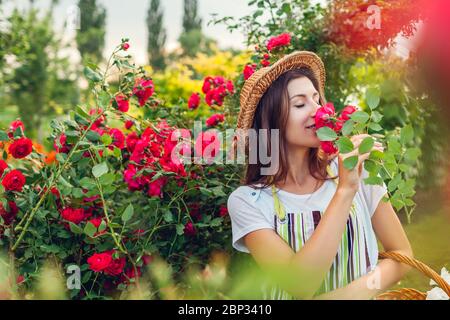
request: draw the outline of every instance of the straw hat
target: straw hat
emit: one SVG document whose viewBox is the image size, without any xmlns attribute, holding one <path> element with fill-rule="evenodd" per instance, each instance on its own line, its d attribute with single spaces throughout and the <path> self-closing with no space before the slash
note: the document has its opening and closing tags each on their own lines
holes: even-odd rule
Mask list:
<svg viewBox="0 0 450 320">
<path fill-rule="evenodd" d="M 324 100 L 324 94 L 325 78 L 326 78 L 324 65 L 322 61 L 315 53 L 307 51 L 297 51 L 285 56 L 271 66 L 262 68 L 255 72 L 245 82 L 240 95 L 240 109 L 237 124 L 237 129 L 248 129 L 252 127 L 254 115 L 258 104 L 261 98 L 270 86 L 279 76 L 287 71 L 303 67 L 310 68 L 318 80 L 320 95 Z"/>
</svg>

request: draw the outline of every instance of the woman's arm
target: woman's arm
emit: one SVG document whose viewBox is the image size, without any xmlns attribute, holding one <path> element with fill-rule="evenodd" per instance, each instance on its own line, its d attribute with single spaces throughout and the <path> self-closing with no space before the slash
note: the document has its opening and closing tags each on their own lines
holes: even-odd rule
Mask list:
<svg viewBox="0 0 450 320">
<path fill-rule="evenodd" d="M 311 298 L 319 288 L 324 278 L 331 267 L 343 234 L 349 214 L 351 205 L 356 192 L 352 189 L 338 188 L 330 203 L 324 213 L 317 227 L 312 235 L 298 252 L 294 252 L 289 246 L 274 230 L 264 229 L 253 231 L 244 237 L 245 244 L 258 264 L 271 273 L 281 283 L 283 288 L 294 296 L 300 298 Z"/>
<path fill-rule="evenodd" d="M 390 288 L 402 278 L 411 267 L 401 263 L 388 259 L 383 259 L 378 264 L 375 270 L 357 279 L 346 286 L 325 294 L 315 297 L 318 299 L 370 299 Z M 372 224 L 376 235 L 383 247 L 385 251 L 395 251 L 413 258 L 412 249 L 396 213 L 389 202 L 380 201 L 380 202 L 372 218 Z"/>
</svg>

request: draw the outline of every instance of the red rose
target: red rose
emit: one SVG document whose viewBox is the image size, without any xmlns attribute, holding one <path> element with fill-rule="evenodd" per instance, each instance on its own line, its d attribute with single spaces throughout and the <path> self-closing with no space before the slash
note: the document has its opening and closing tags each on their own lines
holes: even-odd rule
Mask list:
<svg viewBox="0 0 450 320">
<path fill-rule="evenodd" d="M 4 172 L 8 167 L 7 163 L 3 160 L 0 160 L 0 178 L 1 178 Z"/>
<path fill-rule="evenodd" d="M 224 84 L 225 83 L 225 79 L 221 76 L 216 76 L 213 80 L 214 85 L 219 86 Z"/>
<path fill-rule="evenodd" d="M 291 37 L 289 33 L 284 33 L 274 37 L 270 38 L 268 41 L 267 46 L 266 46 L 268 51 L 271 51 L 276 48 L 289 45 L 291 40 Z"/>
<path fill-rule="evenodd" d="M 24 137 L 16 140 L 9 146 L 9 152 L 14 158 L 19 159 L 23 158 L 29 155 L 32 151 L 32 141 L 29 139 Z"/>
<path fill-rule="evenodd" d="M 193 224 L 189 221 L 184 227 L 184 234 L 188 236 L 194 236 L 197 232 Z"/>
<path fill-rule="evenodd" d="M 87 259 L 87 263 L 88 263 L 91 270 L 95 272 L 101 272 L 105 270 L 105 269 L 109 267 L 112 261 L 112 253 L 110 252 L 105 252 L 101 253 L 96 253 Z"/>
<path fill-rule="evenodd" d="M 198 107 L 200 103 L 200 97 L 199 93 L 192 93 L 188 101 L 188 108 L 192 110 L 198 108 Z"/>
<path fill-rule="evenodd" d="M 150 79 L 146 79 L 140 78 L 142 79 L 137 79 L 133 88 L 133 93 L 138 99 L 140 107 L 144 106 L 148 99 L 153 95 L 154 91 L 154 85 L 152 80 Z"/>
<path fill-rule="evenodd" d="M 349 105 L 345 107 L 344 108 L 341 113 L 341 117 L 340 117 L 344 122 L 350 119 L 350 115 L 356 111 L 357 111 L 356 107 L 354 106 Z"/>
<path fill-rule="evenodd" d="M 139 138 L 136 132 L 131 132 L 131 133 L 127 135 L 126 140 L 126 145 L 129 152 L 133 152 L 134 149 L 136 144 L 139 140 Z"/>
<path fill-rule="evenodd" d="M 266 60 L 261 60 L 261 66 L 262 64 L 265 68 L 266 67 L 270 65 L 270 61 Z"/>
<path fill-rule="evenodd" d="M 206 120 L 206 124 L 208 127 L 212 127 L 216 126 L 220 123 L 224 121 L 224 115 L 222 114 L 215 114 Z"/>
<path fill-rule="evenodd" d="M 129 43 L 123 43 L 122 45 L 122 49 L 125 51 L 127 51 L 128 50 L 130 46 Z"/>
<path fill-rule="evenodd" d="M 234 93 L 234 85 L 232 81 L 230 80 L 229 79 L 226 83 L 226 87 L 229 93 L 232 94 Z"/>
<path fill-rule="evenodd" d="M 334 105 L 331 103 L 326 103 L 326 104 L 318 109 L 315 115 L 315 123 L 316 129 L 319 129 L 325 126 L 326 126 L 332 129 L 334 128 L 334 124 L 333 123 L 329 118 L 335 116 L 335 112 Z"/>
<path fill-rule="evenodd" d="M 113 139 L 112 145 L 113 145 L 120 149 L 123 149 L 125 145 L 125 137 L 123 133 L 118 129 L 115 128 L 111 129 L 109 133 Z"/>
<path fill-rule="evenodd" d="M 152 182 L 151 181 L 148 185 L 148 192 L 147 192 L 150 197 L 162 197 L 162 190 L 167 181 L 165 177 L 161 177 Z"/>
<path fill-rule="evenodd" d="M 224 217 L 229 214 L 228 213 L 227 207 L 223 206 L 221 206 L 219 210 L 219 215 L 220 217 Z"/>
<path fill-rule="evenodd" d="M 256 64 L 249 65 L 249 64 L 245 66 L 243 71 L 244 79 L 245 80 L 246 80 L 255 72 L 257 65 L 256 67 Z"/>
<path fill-rule="evenodd" d="M 330 155 L 335 153 L 339 150 L 334 146 L 334 143 L 330 141 L 321 141 L 320 146 L 321 144 L 321 148 L 326 154 Z"/>
<path fill-rule="evenodd" d="M 68 207 L 66 208 L 65 208 L 60 212 L 63 219 L 67 221 L 69 221 L 75 224 L 78 224 L 83 221 L 87 217 L 83 208 L 79 208 L 77 209 Z"/>
<path fill-rule="evenodd" d="M 16 216 L 19 210 L 15 202 L 9 201 L 8 202 L 9 209 L 8 211 L 6 210 L 5 209 L 2 202 L 0 202 L 0 216 L 3 218 L 5 225 L 10 225 Z"/>
<path fill-rule="evenodd" d="M 129 108 L 129 102 L 128 98 L 124 95 L 123 94 L 119 94 L 115 97 L 115 101 L 117 105 L 117 109 L 122 112 L 128 112 Z"/>
<path fill-rule="evenodd" d="M 101 108 L 94 108 L 96 109 L 92 109 L 89 111 L 89 115 L 92 116 L 100 115 L 99 117 L 94 123 L 91 127 L 92 130 L 94 130 L 101 126 L 102 126 L 103 122 L 107 121 L 106 120 L 105 116 L 103 113 L 103 109 Z"/>
<path fill-rule="evenodd" d="M 17 191 L 21 192 L 24 185 L 25 185 L 26 179 L 22 172 L 16 169 L 15 169 L 13 170 L 12 170 L 4 176 L 2 183 L 2 184 L 7 191 Z"/>
<path fill-rule="evenodd" d="M 206 94 L 210 91 L 211 87 L 211 85 L 212 77 L 208 76 L 209 77 L 205 77 L 204 80 L 202 87 L 202 92 Z"/>
<path fill-rule="evenodd" d="M 134 125 L 134 121 L 130 120 L 126 120 L 128 121 L 125 121 L 125 128 L 128 130 Z"/>
<path fill-rule="evenodd" d="M 59 153 L 69 153 L 70 149 L 68 145 L 66 143 L 67 138 L 65 134 L 63 132 L 60 137 L 59 135 L 59 138 L 56 138 L 54 144 L 54 149 Z M 61 146 L 61 147 L 57 144 L 58 141 Z"/>
<path fill-rule="evenodd" d="M 116 276 L 122 273 L 124 269 L 126 262 L 126 261 L 125 257 L 123 257 L 116 259 L 112 259 L 112 260 L 108 266 L 104 270 L 105 274 L 113 276 Z"/>
<path fill-rule="evenodd" d="M 13 138 L 14 134 L 15 131 L 20 127 L 23 133 L 25 129 L 24 125 L 21 120 L 16 120 L 12 122 L 11 123 L 9 129 L 8 136 L 11 138 Z"/>
</svg>

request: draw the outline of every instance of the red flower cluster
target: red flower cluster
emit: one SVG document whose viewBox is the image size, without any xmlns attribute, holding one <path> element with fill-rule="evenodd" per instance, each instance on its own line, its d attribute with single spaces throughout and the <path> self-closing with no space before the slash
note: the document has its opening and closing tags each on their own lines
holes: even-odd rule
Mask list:
<svg viewBox="0 0 450 320">
<path fill-rule="evenodd" d="M 214 114 L 206 120 L 206 123 L 207 127 L 213 127 L 218 125 L 219 123 L 224 122 L 225 119 L 223 114 Z"/>
<path fill-rule="evenodd" d="M 223 105 L 224 98 L 228 95 L 234 94 L 234 86 L 232 80 L 227 80 L 220 76 L 212 77 L 209 76 L 204 79 L 204 82 L 202 88 L 202 92 L 206 94 L 205 99 L 206 103 L 210 106 L 216 105 L 221 106 Z"/>
<path fill-rule="evenodd" d="M 134 95 L 138 98 L 139 104 L 141 107 L 144 106 L 148 99 L 153 95 L 154 91 L 154 85 L 152 80 L 151 79 L 139 78 L 141 79 L 136 79 L 135 84 L 132 91 Z"/>
<path fill-rule="evenodd" d="M 130 133 L 126 139 L 127 148 L 130 153 L 130 162 L 127 168 L 124 172 L 124 180 L 128 185 L 129 190 L 133 191 L 140 190 L 146 191 L 149 196 L 162 196 L 162 190 L 167 182 L 167 177 L 161 177 L 153 179 L 155 173 L 147 172 L 158 169 L 156 166 L 158 163 L 165 172 L 172 172 L 176 173 L 175 180 L 187 175 L 183 164 L 176 157 L 172 157 L 172 151 L 179 141 L 172 141 L 171 138 L 174 128 L 169 127 L 165 121 L 161 121 L 156 127 L 156 131 L 151 128 L 147 128 L 140 137 L 134 132 Z"/>
<path fill-rule="evenodd" d="M 357 111 L 356 107 L 349 105 L 344 108 L 339 116 L 336 117 L 335 109 L 333 103 L 327 103 L 317 110 L 315 117 L 315 125 L 317 130 L 323 127 L 328 127 L 332 129 L 337 133 L 340 133 L 345 122 L 350 119 L 350 115 L 356 111 Z M 321 147 L 323 151 L 327 154 L 335 154 L 338 150 L 332 141 L 321 141 Z"/>
<path fill-rule="evenodd" d="M 123 272 L 126 262 L 124 257 L 113 259 L 114 250 L 104 252 L 100 253 L 96 253 L 87 259 L 87 263 L 88 263 L 91 270 L 95 272 L 103 272 L 108 275 L 114 276 L 118 276 Z"/>
<path fill-rule="evenodd" d="M 3 175 L 3 174 L 8 167 L 7 163 L 3 160 L 0 160 L 0 179 Z"/>
<path fill-rule="evenodd" d="M 116 105 L 118 110 L 122 112 L 128 112 L 129 108 L 129 102 L 128 97 L 121 93 L 121 94 L 116 95 L 115 100 L 115 105 Z"/>
<path fill-rule="evenodd" d="M 268 51 L 271 51 L 277 48 L 290 45 L 291 39 L 291 35 L 288 33 L 284 33 L 277 36 L 273 37 L 269 39 L 266 46 Z"/>
<path fill-rule="evenodd" d="M 192 110 L 197 109 L 199 107 L 200 103 L 200 97 L 199 93 L 192 93 L 188 101 L 188 108 Z"/>
<path fill-rule="evenodd" d="M 243 72 L 244 78 L 244 80 L 246 80 L 251 77 L 252 74 L 256 71 L 257 65 L 255 64 L 247 64 L 244 68 Z"/>
<path fill-rule="evenodd" d="M 206 160 L 207 163 L 211 163 L 216 156 L 220 150 L 220 141 L 217 132 L 214 130 L 208 130 L 210 131 L 205 131 L 200 134 L 197 138 L 195 142 L 195 147 L 194 145 L 196 155 L 201 157 Z"/>
<path fill-rule="evenodd" d="M 266 54 L 263 55 L 263 59 L 261 61 L 261 66 L 262 64 L 265 68 L 266 67 L 270 65 L 270 55 L 266 53 Z"/>
<path fill-rule="evenodd" d="M 10 145 L 8 150 L 11 155 L 16 159 L 20 159 L 24 158 L 29 155 L 32 151 L 32 147 L 33 145 L 31 139 L 25 138 L 27 137 L 23 137 L 18 139 L 17 139 Z"/>
</svg>

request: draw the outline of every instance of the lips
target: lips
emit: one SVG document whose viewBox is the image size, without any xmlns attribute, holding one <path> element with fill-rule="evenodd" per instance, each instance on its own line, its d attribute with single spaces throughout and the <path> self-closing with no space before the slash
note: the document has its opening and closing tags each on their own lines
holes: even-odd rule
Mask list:
<svg viewBox="0 0 450 320">
<path fill-rule="evenodd" d="M 312 124 L 312 125 L 305 127 L 308 129 L 314 129 L 315 128 L 315 124 Z"/>
</svg>

